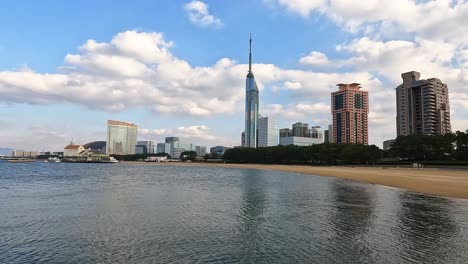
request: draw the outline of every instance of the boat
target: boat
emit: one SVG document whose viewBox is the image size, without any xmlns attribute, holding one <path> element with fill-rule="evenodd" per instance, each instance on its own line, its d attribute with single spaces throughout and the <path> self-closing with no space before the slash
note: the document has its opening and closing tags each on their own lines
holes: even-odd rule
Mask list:
<svg viewBox="0 0 468 264">
<path fill-rule="evenodd" d="M 116 163 L 120 162 L 113 157 L 109 157 L 108 159 L 103 158 L 102 160 L 101 158 L 101 163 Z"/>
<path fill-rule="evenodd" d="M 9 159 L 6 161 L 13 163 L 19 163 L 32 162 L 36 162 L 36 160 L 34 159 L 24 158 L 21 158 L 17 159 Z"/>
<path fill-rule="evenodd" d="M 45 162 L 50 163 L 58 163 L 62 161 L 57 157 L 50 157 L 46 160 L 45 161 Z"/>
</svg>

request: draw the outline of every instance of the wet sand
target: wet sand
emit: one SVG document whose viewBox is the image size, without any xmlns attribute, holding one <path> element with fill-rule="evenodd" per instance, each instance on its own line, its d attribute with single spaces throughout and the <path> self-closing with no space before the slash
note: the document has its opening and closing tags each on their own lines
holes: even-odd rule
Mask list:
<svg viewBox="0 0 468 264">
<path fill-rule="evenodd" d="M 365 183 L 374 184 L 405 189 L 417 192 L 434 195 L 468 199 L 468 170 L 444 169 L 438 169 L 428 168 L 420 169 L 406 168 L 384 167 L 347 167 L 349 166 L 337 167 L 333 166 L 327 167 L 320 167 L 293 165 L 271 165 L 249 164 L 201 163 L 177 163 L 177 165 L 200 166 L 209 166 L 231 168 L 244 168 L 281 171 L 288 172 L 333 177 Z"/>
</svg>

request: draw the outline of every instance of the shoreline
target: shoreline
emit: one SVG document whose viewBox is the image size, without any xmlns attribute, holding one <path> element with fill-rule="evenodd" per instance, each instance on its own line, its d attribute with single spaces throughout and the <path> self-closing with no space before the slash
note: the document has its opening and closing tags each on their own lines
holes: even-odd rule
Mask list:
<svg viewBox="0 0 468 264">
<path fill-rule="evenodd" d="M 299 165 L 275 165 L 253 164 L 210 163 L 162 163 L 164 164 L 156 163 L 141 162 L 147 164 L 190 166 L 214 167 L 249 169 L 271 170 L 312 175 L 317 176 L 332 177 L 347 180 L 370 184 L 374 184 L 408 190 L 425 194 L 455 198 L 459 198 L 468 199 L 468 170 L 459 170 L 440 168 L 423 168 L 423 169 L 388 167 L 373 167 L 329 166 L 319 167 Z M 140 163 L 138 162 L 128 162 L 131 163 Z"/>
</svg>

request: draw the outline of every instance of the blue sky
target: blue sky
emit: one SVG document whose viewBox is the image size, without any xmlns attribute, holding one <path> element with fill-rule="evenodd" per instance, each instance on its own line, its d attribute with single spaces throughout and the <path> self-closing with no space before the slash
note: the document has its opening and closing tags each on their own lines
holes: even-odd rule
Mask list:
<svg viewBox="0 0 468 264">
<path fill-rule="evenodd" d="M 337 82 L 360 82 L 370 93 L 370 143 L 381 145 L 381 141 L 395 136 L 395 109 L 394 88 L 399 84 L 402 71 L 419 70 L 423 78 L 438 77 L 448 84 L 451 97 L 452 125 L 454 129 L 468 130 L 468 36 L 468 1 L 443 0 L 427 1 L 396 0 L 389 4 L 375 0 L 355 2 L 348 0 L 324 0 L 192 1 L 5 1 L 0 4 L 0 146 L 33 150 L 61 150 L 73 137 L 76 143 L 105 139 L 106 119 L 115 119 L 132 122 L 140 126 L 139 138 L 160 141 L 167 135 L 179 136 L 185 140 L 210 146 L 221 144 L 231 146 L 240 144 L 240 134 L 243 130 L 244 81 L 247 68 L 249 32 L 253 34 L 254 73 L 261 88 L 261 114 L 278 118 L 280 127 L 289 127 L 292 122 L 299 121 L 325 126 L 330 122 L 329 95 Z M 408 19 L 407 11 L 412 9 L 412 18 Z M 425 22 L 414 25 L 418 17 Z"/>
</svg>

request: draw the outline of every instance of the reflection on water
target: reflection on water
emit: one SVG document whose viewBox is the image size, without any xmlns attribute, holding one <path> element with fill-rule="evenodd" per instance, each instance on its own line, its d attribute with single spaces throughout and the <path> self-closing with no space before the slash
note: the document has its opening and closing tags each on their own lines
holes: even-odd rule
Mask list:
<svg viewBox="0 0 468 264">
<path fill-rule="evenodd" d="M 433 197 L 372 185 L 361 184 L 329 178 L 270 171 L 193 167 L 188 166 L 115 164 L 108 166 L 100 164 L 18 164 L 0 163 L 0 263 L 468 263 L 468 201 Z"/>
<path fill-rule="evenodd" d="M 347 263 L 376 263 L 379 261 L 371 259 L 372 255 L 366 240 L 367 231 L 372 227 L 372 217 L 374 209 L 374 199 L 369 189 L 361 185 L 352 185 L 347 182 L 339 180 L 334 180 L 332 186 L 332 191 L 334 198 L 334 202 L 335 212 L 331 220 L 333 226 L 336 233 L 335 239 L 333 241 L 337 248 L 344 249 L 337 252 L 337 256 L 339 256 L 340 262 Z"/>
<path fill-rule="evenodd" d="M 420 263 L 455 263 L 459 249 L 456 243 L 459 232 L 457 225 L 453 219 L 451 209 L 456 208 L 452 201 L 444 198 L 411 193 L 400 193 L 401 205 L 401 210 L 399 213 L 399 224 L 401 240 L 408 241 L 404 248 L 406 258 L 411 261 L 417 261 Z"/>
</svg>

